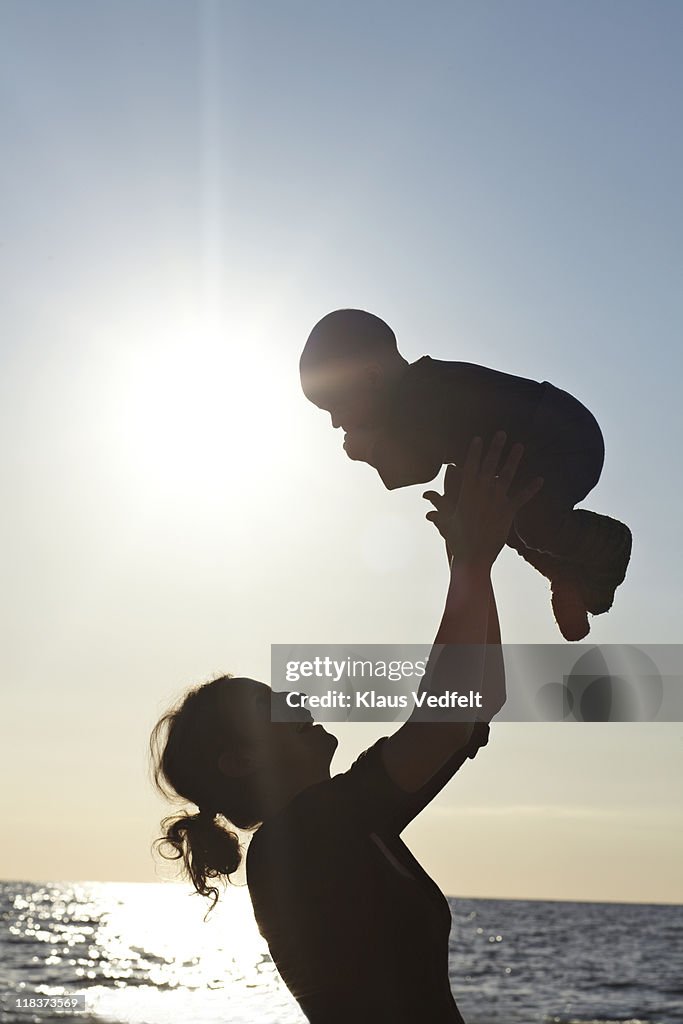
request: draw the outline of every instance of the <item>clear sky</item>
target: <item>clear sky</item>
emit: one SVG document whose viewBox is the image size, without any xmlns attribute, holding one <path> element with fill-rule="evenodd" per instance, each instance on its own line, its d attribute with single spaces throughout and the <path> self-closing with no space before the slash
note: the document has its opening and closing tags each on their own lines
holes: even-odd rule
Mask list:
<svg viewBox="0 0 683 1024">
<path fill-rule="evenodd" d="M 611 613 L 595 620 L 589 642 L 678 644 L 681 638 L 681 357 L 683 8 L 678 2 L 344 2 L 3 1 L 0 5 L 2 124 L 0 269 L 4 295 L 0 388 L 2 500 L 2 823 L 0 878 L 152 880 L 149 844 L 166 807 L 152 793 L 146 777 L 145 740 L 159 713 L 188 685 L 226 671 L 268 679 L 271 643 L 429 642 L 437 625 L 447 580 L 441 541 L 424 518 L 422 487 L 388 493 L 371 468 L 347 460 L 327 417 L 305 401 L 299 389 L 297 359 L 310 327 L 330 309 L 351 306 L 372 310 L 394 327 L 403 355 L 469 360 L 559 385 L 590 406 L 603 428 L 608 452 L 603 477 L 586 505 L 629 522 L 636 538 L 630 572 Z M 655 900 L 681 900 L 683 725 L 499 725 L 488 748 L 409 829 L 405 838 L 447 893 L 475 896 Z M 558 643 L 545 583 L 510 550 L 496 564 L 495 579 L 505 642 Z M 337 771 L 381 733 L 381 726 L 338 726 Z"/>
</svg>

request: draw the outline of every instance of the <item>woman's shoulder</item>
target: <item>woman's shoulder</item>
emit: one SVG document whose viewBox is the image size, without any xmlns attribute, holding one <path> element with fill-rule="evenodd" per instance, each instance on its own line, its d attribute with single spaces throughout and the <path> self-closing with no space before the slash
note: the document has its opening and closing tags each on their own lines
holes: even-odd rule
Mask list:
<svg viewBox="0 0 683 1024">
<path fill-rule="evenodd" d="M 278 812 L 265 820 L 251 836 L 246 854 L 247 881 L 251 891 L 279 890 L 278 881 L 284 877 L 292 891 L 297 890 L 297 879 L 309 887 L 316 873 L 316 866 L 322 864 L 330 866 L 338 860 L 346 864 L 358 856 L 368 830 L 364 828 L 362 792 L 365 767 L 370 765 L 375 756 L 372 752 L 381 741 L 363 751 L 348 769 L 301 791 Z"/>
<path fill-rule="evenodd" d="M 264 821 L 252 837 L 249 849 L 257 851 L 269 842 L 274 842 L 285 833 L 298 844 L 320 835 L 323 827 L 348 825 L 348 814 L 353 814 L 365 785 L 381 771 L 380 748 L 386 737 L 384 736 L 361 752 L 348 769 L 307 787 L 295 795 L 284 807 Z"/>
</svg>

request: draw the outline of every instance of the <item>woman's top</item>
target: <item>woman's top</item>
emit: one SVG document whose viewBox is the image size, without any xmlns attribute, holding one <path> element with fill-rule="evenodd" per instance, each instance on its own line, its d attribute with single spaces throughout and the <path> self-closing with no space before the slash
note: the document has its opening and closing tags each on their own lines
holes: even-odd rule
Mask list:
<svg viewBox="0 0 683 1024">
<path fill-rule="evenodd" d="M 268 819 L 252 837 L 247 856 L 247 878 L 256 920 L 278 971 L 312 1024 L 408 1024 L 462 1024 L 462 1019 L 451 994 L 448 971 L 448 952 L 451 917 L 446 897 L 399 838 L 401 832 L 467 760 L 488 740 L 488 725 L 478 722 L 468 746 L 453 756 L 431 780 L 415 793 L 406 793 L 389 778 L 380 755 L 384 736 L 362 754 L 347 771 L 303 790 L 278 813 Z"/>
</svg>

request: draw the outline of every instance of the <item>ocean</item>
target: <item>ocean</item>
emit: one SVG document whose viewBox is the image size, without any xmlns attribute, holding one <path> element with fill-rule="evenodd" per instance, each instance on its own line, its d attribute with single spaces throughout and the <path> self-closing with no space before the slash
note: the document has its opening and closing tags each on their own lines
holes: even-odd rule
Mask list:
<svg viewBox="0 0 683 1024">
<path fill-rule="evenodd" d="M 65 1016 L 83 1022 L 119 1022 L 141 1024 L 305 1024 L 305 1019 L 279 978 L 253 920 L 247 889 L 231 886 L 205 924 L 206 903 L 181 884 L 56 883 L 9 883 L 0 884 L 2 931 L 0 935 L 0 1020 L 5 1024 L 64 1021 L 64 1012 L 17 1006 L 34 995 L 85 994 L 86 1011 Z M 651 1024 L 683 1024 L 683 907 L 670 905 L 612 904 L 453 898 L 450 966 L 452 990 L 467 1024 L 578 1024 L 620 1022 Z"/>
</svg>

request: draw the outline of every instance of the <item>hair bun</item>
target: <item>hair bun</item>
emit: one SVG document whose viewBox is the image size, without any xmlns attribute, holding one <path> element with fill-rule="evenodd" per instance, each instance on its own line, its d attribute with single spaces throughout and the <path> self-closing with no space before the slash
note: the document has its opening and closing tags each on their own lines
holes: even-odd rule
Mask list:
<svg viewBox="0 0 683 1024">
<path fill-rule="evenodd" d="M 165 834 L 155 842 L 163 859 L 173 860 L 182 859 L 184 872 L 199 893 L 212 899 L 212 908 L 216 903 L 219 895 L 217 887 L 206 884 L 209 878 L 225 877 L 226 879 L 240 867 L 242 853 L 238 835 L 225 827 L 216 819 L 216 814 L 207 814 L 204 810 L 192 815 L 183 814 L 164 819 L 162 826 Z"/>
</svg>

